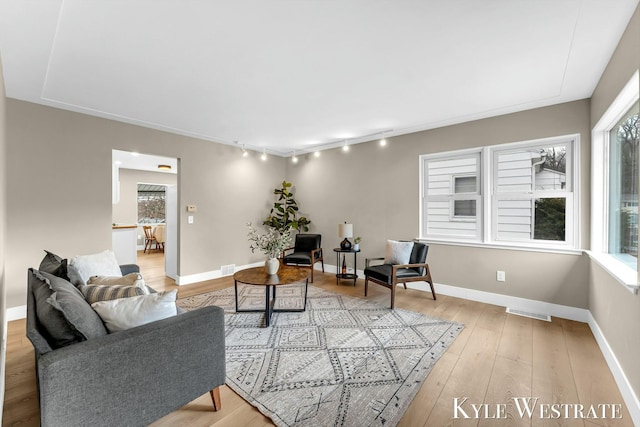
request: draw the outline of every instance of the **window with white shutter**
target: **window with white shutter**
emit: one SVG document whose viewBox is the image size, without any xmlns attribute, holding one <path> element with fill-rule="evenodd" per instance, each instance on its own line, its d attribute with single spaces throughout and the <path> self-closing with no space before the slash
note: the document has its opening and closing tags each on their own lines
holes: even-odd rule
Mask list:
<svg viewBox="0 0 640 427">
<path fill-rule="evenodd" d="M 577 248 L 578 227 L 576 190 L 578 134 L 565 137 L 549 138 L 535 141 L 504 144 L 476 149 L 426 155 L 421 156 L 421 237 L 429 240 L 513 245 L 526 247 Z"/>
<path fill-rule="evenodd" d="M 481 237 L 482 216 L 481 197 L 481 165 L 480 160 L 481 154 L 478 150 L 471 153 L 430 157 L 423 157 L 423 205 L 424 219 L 423 224 L 427 237 L 447 238 L 478 241 Z"/>
</svg>

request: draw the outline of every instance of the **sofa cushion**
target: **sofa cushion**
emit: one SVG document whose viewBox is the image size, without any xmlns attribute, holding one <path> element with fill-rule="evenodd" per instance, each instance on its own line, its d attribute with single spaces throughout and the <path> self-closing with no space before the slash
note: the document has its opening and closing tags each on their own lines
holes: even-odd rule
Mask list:
<svg viewBox="0 0 640 427">
<path fill-rule="evenodd" d="M 87 282 L 87 285 L 98 285 L 121 286 L 136 286 L 141 287 L 145 286 L 145 282 L 140 273 L 131 273 L 126 275 L 120 276 L 91 276 Z"/>
<path fill-rule="evenodd" d="M 404 264 L 408 264 L 410 259 L 411 254 L 414 244 L 413 242 L 406 242 L 391 240 L 387 240 L 386 250 L 385 255 L 384 264 L 392 264 L 397 265 Z"/>
<path fill-rule="evenodd" d="M 80 287 L 80 289 L 86 301 L 90 304 L 100 301 L 104 301 L 151 294 L 144 284 L 140 286 L 104 285 L 84 285 Z"/>
<path fill-rule="evenodd" d="M 372 278 L 390 285 L 393 280 L 392 271 L 392 265 L 388 264 L 382 264 L 369 267 L 364 270 L 365 276 Z M 409 268 L 400 268 L 396 270 L 397 282 L 401 283 L 403 279 L 408 279 L 422 276 L 415 269 Z"/>
<path fill-rule="evenodd" d="M 72 257 L 69 264 L 77 269 L 84 283 L 88 281 L 91 276 L 122 276 L 122 273 L 117 261 L 114 253 L 109 249 L 99 253 Z"/>
<path fill-rule="evenodd" d="M 107 301 L 102 301 L 96 302 L 91 305 L 95 311 L 99 314 L 110 333 L 124 330 L 173 316 L 177 315 L 176 300 L 177 290 L 171 291 L 161 292 L 148 295 L 143 295 Z"/>
<path fill-rule="evenodd" d="M 36 313 L 39 322 L 48 334 L 49 343 L 53 349 L 107 334 L 105 327 L 100 318 L 85 300 L 82 294 L 76 287 L 66 280 L 48 273 L 29 268 L 29 276 L 36 303 Z"/>
<path fill-rule="evenodd" d="M 288 255 L 283 258 L 283 262 L 286 264 L 302 264 L 311 265 L 311 260 L 310 253 L 306 252 L 294 252 Z"/>
</svg>

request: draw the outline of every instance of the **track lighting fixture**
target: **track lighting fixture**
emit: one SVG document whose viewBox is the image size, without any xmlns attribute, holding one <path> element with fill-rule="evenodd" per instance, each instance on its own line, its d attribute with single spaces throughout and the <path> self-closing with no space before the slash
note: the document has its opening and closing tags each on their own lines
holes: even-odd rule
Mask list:
<svg viewBox="0 0 640 427">
<path fill-rule="evenodd" d="M 261 160 L 264 161 L 268 160 L 267 159 L 266 149 L 263 148 L 263 152 L 261 156 Z"/>
<path fill-rule="evenodd" d="M 382 132 L 382 136 L 379 142 L 379 145 L 383 147 L 387 145 L 387 143 L 386 139 L 384 135 L 384 132 Z"/>
<path fill-rule="evenodd" d="M 293 163 L 297 163 L 298 162 L 298 158 L 295 153 L 295 151 L 293 152 L 292 161 Z"/>
</svg>

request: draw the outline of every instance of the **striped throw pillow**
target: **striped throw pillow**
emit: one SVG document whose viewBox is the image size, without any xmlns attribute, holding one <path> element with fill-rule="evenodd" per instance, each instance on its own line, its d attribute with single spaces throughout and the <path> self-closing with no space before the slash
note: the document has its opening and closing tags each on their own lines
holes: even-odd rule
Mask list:
<svg viewBox="0 0 640 427">
<path fill-rule="evenodd" d="M 111 300 L 149 294 L 149 292 L 145 286 L 140 287 L 138 286 L 123 286 L 117 285 L 113 286 L 105 285 L 85 285 L 80 288 L 86 300 L 89 304 L 93 304 L 94 302 Z"/>
</svg>

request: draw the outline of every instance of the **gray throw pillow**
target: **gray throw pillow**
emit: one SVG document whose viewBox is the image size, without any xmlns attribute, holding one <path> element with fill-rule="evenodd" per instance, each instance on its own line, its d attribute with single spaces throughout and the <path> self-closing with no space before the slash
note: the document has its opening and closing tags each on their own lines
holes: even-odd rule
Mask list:
<svg viewBox="0 0 640 427">
<path fill-rule="evenodd" d="M 35 270 L 29 270 L 34 279 L 33 284 L 37 286 L 38 290 L 33 292 L 36 296 L 38 319 L 47 331 L 52 339 L 51 345 L 56 348 L 80 341 L 106 335 L 107 332 L 100 318 L 85 300 L 81 292 L 68 281 L 48 273 Z M 51 311 L 48 306 L 56 310 L 59 314 Z M 46 311 L 46 316 L 41 318 L 41 309 L 43 316 Z M 59 320 L 61 314 L 63 321 Z"/>
<path fill-rule="evenodd" d="M 61 257 L 49 251 L 45 250 L 46 254 L 42 260 L 38 269 L 39 271 L 51 274 L 69 281 L 77 287 L 84 284 L 84 282 L 76 268 L 72 265 L 68 265 L 68 260 Z"/>
<path fill-rule="evenodd" d="M 40 324 L 43 328 L 43 334 L 52 348 L 57 348 L 66 346 L 83 340 L 82 335 L 74 328 L 70 326 L 62 312 L 58 310 L 51 305 L 47 301 L 53 292 L 41 273 L 34 269 L 29 269 L 28 279 L 34 296 L 36 308 L 36 316 Z"/>
<path fill-rule="evenodd" d="M 39 266 L 38 270 L 42 272 L 53 274 L 59 269 L 62 264 L 64 260 L 59 256 L 49 251 L 45 250 L 46 254 L 42 260 Z"/>
</svg>

